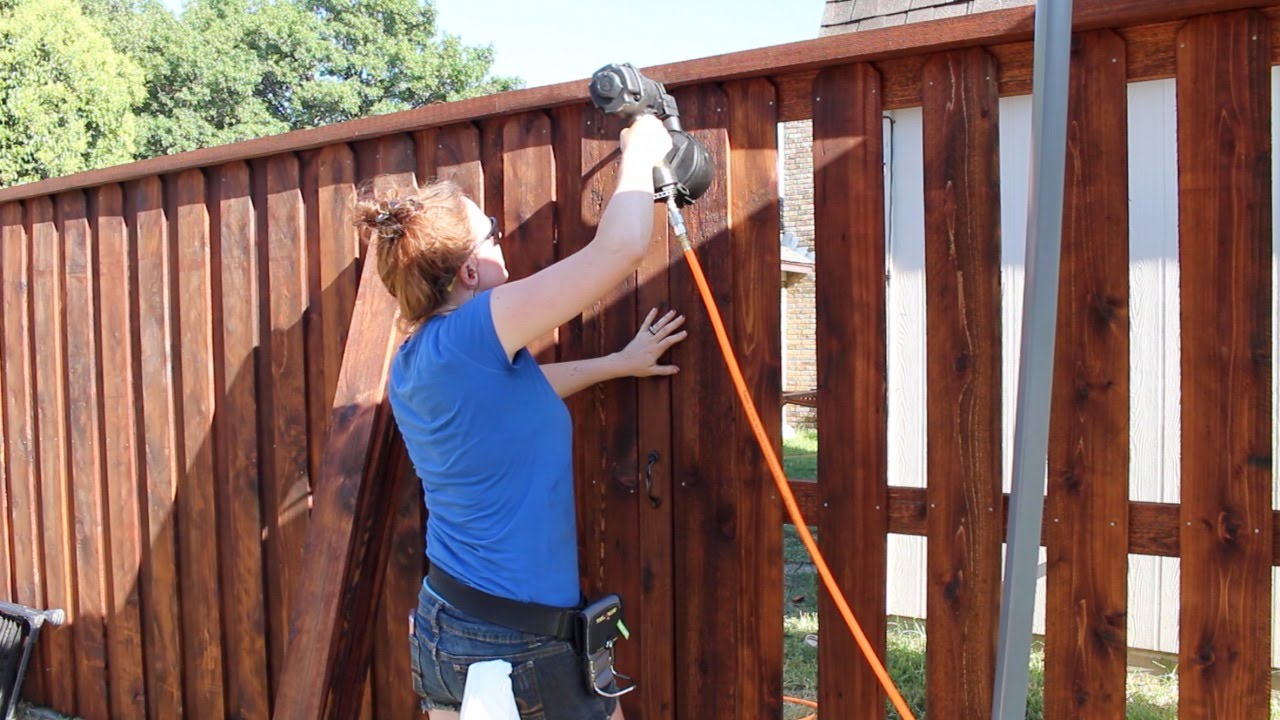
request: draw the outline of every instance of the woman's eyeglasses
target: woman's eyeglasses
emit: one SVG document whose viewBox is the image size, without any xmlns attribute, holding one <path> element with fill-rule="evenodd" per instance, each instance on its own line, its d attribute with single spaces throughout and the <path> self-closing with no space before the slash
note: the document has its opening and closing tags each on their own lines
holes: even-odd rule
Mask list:
<svg viewBox="0 0 1280 720">
<path fill-rule="evenodd" d="M 499 244 L 503 236 L 498 227 L 498 222 L 497 218 L 493 216 L 489 216 L 489 218 L 491 225 L 488 232 L 481 242 L 492 240 L 495 246 Z"/>
</svg>

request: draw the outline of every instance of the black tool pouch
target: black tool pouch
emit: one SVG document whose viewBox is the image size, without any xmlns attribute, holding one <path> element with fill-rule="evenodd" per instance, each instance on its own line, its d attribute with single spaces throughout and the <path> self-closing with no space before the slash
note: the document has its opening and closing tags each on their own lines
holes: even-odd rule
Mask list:
<svg viewBox="0 0 1280 720">
<path fill-rule="evenodd" d="M 607 697 L 618 697 L 636 688 L 634 684 L 620 690 L 610 690 L 614 677 L 630 680 L 627 676 L 617 673 L 614 668 L 614 646 L 618 638 L 623 632 L 621 599 L 617 594 L 611 594 L 587 604 L 577 615 L 576 645 L 582 661 L 586 682 L 593 693 Z"/>
</svg>

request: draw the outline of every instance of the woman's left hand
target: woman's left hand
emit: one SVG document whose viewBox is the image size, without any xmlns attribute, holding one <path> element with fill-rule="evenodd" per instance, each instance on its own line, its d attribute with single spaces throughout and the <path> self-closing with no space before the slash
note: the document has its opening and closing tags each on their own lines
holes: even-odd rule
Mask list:
<svg viewBox="0 0 1280 720">
<path fill-rule="evenodd" d="M 657 317 L 658 310 L 654 308 L 647 315 L 634 339 L 622 350 L 614 355 L 623 376 L 645 377 L 659 375 L 672 375 L 679 371 L 678 366 L 658 364 L 658 360 L 670 347 L 684 340 L 687 336 L 687 331 L 675 332 L 685 323 L 685 317 L 671 310 L 661 317 Z"/>
</svg>

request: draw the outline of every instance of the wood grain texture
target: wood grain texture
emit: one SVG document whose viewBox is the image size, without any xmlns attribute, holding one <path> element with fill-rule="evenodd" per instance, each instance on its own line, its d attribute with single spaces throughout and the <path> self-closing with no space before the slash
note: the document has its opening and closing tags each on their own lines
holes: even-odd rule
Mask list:
<svg viewBox="0 0 1280 720">
<path fill-rule="evenodd" d="M 218 490 L 217 499 L 226 677 L 226 712 L 246 718 L 265 718 L 270 710 L 263 567 L 258 422 L 258 386 L 256 353 L 261 344 L 257 216 L 251 192 L 250 167 L 245 163 L 230 163 L 210 173 L 210 199 L 215 310 L 214 321 L 215 392 L 219 402 L 215 417 L 215 470 Z"/>
<path fill-rule="evenodd" d="M 207 183 L 202 171 L 192 170 L 170 178 L 165 193 L 170 204 L 171 244 L 175 267 L 173 313 L 177 320 L 175 358 L 175 390 L 178 396 L 177 499 L 179 585 L 182 603 L 182 675 L 185 717 L 212 720 L 225 717 L 221 591 L 219 572 L 218 516 L 213 431 L 216 403 L 214 378 L 213 321 L 214 315 L 210 216 L 207 205 Z"/>
<path fill-rule="evenodd" d="M 931 622 L 926 657 L 928 714 L 975 719 L 987 717 L 991 711 L 999 611 L 1002 535 L 996 500 L 1001 492 L 1001 301 L 998 94 L 995 58 L 982 49 L 970 49 L 935 55 L 926 62 L 922 76 L 925 240 L 928 512 L 927 577 L 927 612 Z"/>
<path fill-rule="evenodd" d="M 391 533 L 376 534 L 374 524 L 384 511 L 397 484 L 383 480 L 389 446 L 394 438 L 385 393 L 390 360 L 401 336 L 395 328 L 396 303 L 377 276 L 377 262 L 364 262 L 329 422 L 320 476 L 316 478 L 313 506 L 304 553 L 310 564 L 299 580 L 296 596 L 309 599 L 293 608 L 289 636 L 273 718 L 351 717 L 361 712 L 378 597 L 382 594 L 383 569 L 377 561 Z M 414 183 L 412 140 L 405 136 L 392 136 L 376 143 L 362 144 L 355 152 L 356 173 L 375 189 L 412 188 Z M 407 634 L 401 656 L 407 661 Z M 393 526 L 389 523 L 378 523 L 384 530 Z"/>
<path fill-rule="evenodd" d="M 95 335 L 97 271 L 94 262 L 96 255 L 85 194 L 72 191 L 54 198 L 57 229 L 64 246 L 63 282 L 66 310 L 66 396 L 73 399 L 68 405 L 68 440 L 70 484 L 74 530 L 75 601 L 76 615 L 72 627 L 75 648 L 77 713 L 87 720 L 104 720 L 109 716 L 107 675 L 106 626 L 109 613 L 105 580 L 111 570 L 107 562 L 106 519 L 104 500 L 103 452 L 100 441 L 100 395 L 98 375 L 98 347 Z"/>
<path fill-rule="evenodd" d="M 1179 717 L 1266 717 L 1269 700 L 1270 579 L 1272 454 L 1271 377 L 1271 251 L 1270 33 L 1266 19 L 1255 11 L 1207 16 L 1189 21 L 1178 33 L 1177 77 L 1181 291 L 1182 423 L 1181 583 Z"/>
<path fill-rule="evenodd" d="M 287 640 L 289 616 L 297 600 L 293 595 L 299 578 L 306 570 L 304 551 L 310 492 L 307 398 L 307 360 L 303 317 L 311 300 L 304 210 L 299 162 L 293 155 L 283 155 L 270 158 L 265 165 L 266 221 L 260 232 L 258 249 L 261 272 L 263 345 L 259 352 L 259 369 L 263 444 L 262 512 L 265 525 L 264 558 L 271 571 L 266 576 L 268 650 L 272 675 L 272 694 L 276 693 Z"/>
<path fill-rule="evenodd" d="M 141 568 L 143 539 L 138 478 L 140 464 L 134 373 L 134 326 L 130 298 L 135 271 L 130 261 L 129 231 L 125 221 L 123 190 L 118 184 L 98 188 L 93 199 L 94 234 L 98 245 L 99 308 L 98 339 L 101 350 L 103 443 L 106 481 L 109 562 L 108 597 L 112 613 L 107 634 L 110 716 L 142 718 L 146 715 L 146 695 L 143 674 L 141 599 L 137 581 Z"/>
<path fill-rule="evenodd" d="M 144 497 L 143 522 L 149 537 L 143 553 L 142 577 L 144 640 L 148 694 L 148 718 L 178 717 L 183 713 L 179 593 L 176 540 L 173 519 L 176 491 L 176 419 L 172 357 L 172 279 L 168 221 L 163 204 L 163 186 L 157 176 L 125 186 L 126 220 L 130 226 L 137 270 L 137 304 L 138 330 L 136 338 L 138 406 L 141 411 L 142 472 Z"/>
<path fill-rule="evenodd" d="M 744 377 L 774 451 L 781 458 L 781 291 L 777 164 L 777 96 L 773 84 L 763 78 L 725 83 L 728 105 L 729 187 L 734 189 L 730 199 L 730 261 L 733 267 L 733 300 L 729 331 Z M 739 557 L 743 605 L 738 617 L 737 648 L 742 717 L 777 718 L 782 712 L 782 586 L 782 505 L 772 478 L 755 470 L 765 464 L 764 455 L 745 420 L 744 410 L 737 408 L 739 433 L 730 474 L 739 490 Z"/>
<path fill-rule="evenodd" d="M 1130 392 L 1128 205 L 1127 96 L 1124 40 L 1115 33 L 1104 31 L 1076 36 L 1072 50 L 1058 324 L 1048 460 L 1048 493 L 1053 499 L 1054 516 L 1067 522 L 1046 522 L 1047 565 L 1045 714 L 1048 719 L 1124 719 L 1126 710 L 1128 488 Z"/>
<path fill-rule="evenodd" d="M 818 459 L 819 489 L 823 502 L 820 543 L 835 578 L 878 657 L 885 658 L 885 591 L 887 540 L 887 371 L 882 110 L 879 75 L 870 65 L 860 64 L 824 70 L 815 81 L 813 90 L 816 254 L 822 257 L 816 276 L 818 405 L 824 433 L 846 440 L 820 444 Z M 824 713 L 841 717 L 884 718 L 885 695 L 842 621 L 827 621 L 820 626 L 818 702 Z M 819 616 L 838 619 L 838 610 L 827 592 L 820 592 Z"/>
<path fill-rule="evenodd" d="M 510 117 L 503 127 L 502 193 L 504 198 L 498 227 L 504 234 L 502 245 L 511 281 L 527 277 L 556 262 L 555 233 L 555 163 L 552 148 L 551 119 L 546 113 L 534 112 Z M 530 343 L 528 348 L 540 364 L 555 362 L 557 354 L 556 344 L 558 332 L 552 331 Z"/>
<path fill-rule="evenodd" d="M 46 196 L 26 202 L 28 230 L 31 243 L 31 305 L 36 433 L 41 538 L 45 592 L 44 607 L 63 608 L 70 619 L 75 617 L 74 554 L 72 543 L 71 502 L 69 482 L 65 366 L 65 331 L 62 281 L 63 245 L 56 227 L 53 203 Z M 75 709 L 75 686 L 64 679 L 74 678 L 75 662 L 74 636 L 70 627 L 65 625 L 41 634 L 39 646 L 44 664 L 38 669 L 45 674 L 46 703 L 68 713 Z"/>
<path fill-rule="evenodd" d="M 0 269 L 3 273 L 4 331 L 3 349 L 5 436 L 11 533 L 13 538 L 14 581 L 13 598 L 22 605 L 44 606 L 43 559 L 38 537 L 41 526 L 33 378 L 31 296 L 31 251 L 24 209 L 18 202 L 0 206 Z M 45 702 L 44 673 L 38 664 L 24 682 L 24 696 L 36 703 Z M 31 664 L 43 663 L 43 654 L 33 654 Z"/>
<path fill-rule="evenodd" d="M 673 348 L 672 359 L 682 370 L 672 380 L 672 413 L 695 432 L 672 432 L 676 597 L 676 689 L 677 717 L 749 717 L 757 709 L 743 706 L 738 652 L 726 652 L 725 638 L 736 637 L 741 630 L 742 584 L 739 550 L 744 540 L 738 482 L 725 482 L 738 450 L 736 442 L 746 428 L 709 319 L 687 262 L 679 261 L 670 270 L 671 303 L 685 312 L 690 340 Z M 709 85 L 675 92 L 685 127 L 707 147 L 715 163 L 714 180 L 704 196 L 684 211 L 688 234 L 723 318 L 735 318 L 733 252 L 730 247 L 729 98 L 719 87 Z"/>
</svg>

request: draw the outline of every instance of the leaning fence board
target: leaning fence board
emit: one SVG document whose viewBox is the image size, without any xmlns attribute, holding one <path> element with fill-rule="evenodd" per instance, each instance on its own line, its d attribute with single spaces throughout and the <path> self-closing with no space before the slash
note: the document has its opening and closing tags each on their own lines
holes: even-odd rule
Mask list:
<svg viewBox="0 0 1280 720">
<path fill-rule="evenodd" d="M 67 464 L 64 313 L 61 282 L 63 247 L 56 228 L 53 205 L 49 198 L 43 197 L 27 202 L 27 218 L 31 243 L 31 302 L 37 447 L 41 530 L 44 566 L 45 607 L 63 608 L 74 619 L 74 574 Z M 75 687 L 62 679 L 74 676 L 74 649 L 72 628 L 64 626 L 40 634 L 45 660 L 46 698 L 49 705 L 72 713 L 75 707 Z"/>
<path fill-rule="evenodd" d="M 227 675 L 227 712 L 246 718 L 265 718 L 269 710 L 264 591 L 262 580 L 261 520 L 258 443 L 258 389 L 254 354 L 260 343 L 258 264 L 255 209 L 251 195 L 249 165 L 238 161 L 213 170 L 211 179 L 214 276 L 215 288 L 215 388 L 220 402 L 215 418 L 215 470 L 218 488 L 219 549 L 223 556 L 221 589 Z"/>
<path fill-rule="evenodd" d="M 415 704 L 411 681 L 407 619 L 416 603 L 423 575 L 424 539 L 422 492 L 416 483 L 406 482 L 402 468 L 409 466 L 403 445 L 398 439 L 393 442 L 388 438 L 390 452 L 383 477 L 375 477 L 388 493 L 382 506 L 388 510 L 369 519 L 379 528 L 369 540 L 368 557 L 378 557 L 371 579 L 379 590 L 374 611 L 376 618 L 367 629 L 371 642 L 355 643 L 350 663 L 355 670 L 369 663 L 371 647 L 379 663 L 374 670 L 375 685 L 373 695 L 375 717 L 381 717 L 394 708 L 394 717 L 410 713 Z M 361 165 L 375 174 L 374 187 L 381 190 L 410 193 L 417 189 L 418 150 L 412 136 L 398 133 L 377 142 L 377 163 Z M 366 263 L 378 263 L 372 243 L 364 253 Z M 338 717 L 349 716 L 344 710 Z"/>
<path fill-rule="evenodd" d="M 182 603 L 183 696 L 185 716 L 201 720 L 225 717 L 222 624 L 218 562 L 222 549 L 214 539 L 218 537 L 215 491 L 213 422 L 215 411 L 210 218 L 206 202 L 206 185 L 204 173 L 193 169 L 171 178 L 167 190 L 172 206 L 175 279 L 174 315 L 180 319 L 175 357 L 178 395 L 180 399 L 177 466 L 179 489 L 175 512 L 178 524 L 179 581 Z"/>
<path fill-rule="evenodd" d="M 1272 254 L 1269 29 L 1264 17 L 1251 11 L 1191 19 L 1178 34 L 1177 77 L 1181 288 L 1182 426 L 1181 585 L 1179 717 L 1266 717 L 1269 700 L 1270 579 L 1272 451 L 1270 353 L 1271 261 Z"/>
<path fill-rule="evenodd" d="M 884 659 L 886 636 L 884 585 L 887 559 L 887 369 L 882 114 L 879 75 L 870 65 L 862 64 L 823 70 L 815 80 L 813 91 L 813 147 L 816 254 L 821 257 L 816 276 L 818 391 L 818 406 L 825 436 L 836 439 L 818 445 L 818 488 L 823 501 L 820 544 L 834 576 L 877 654 Z M 819 669 L 818 701 L 824 716 L 876 718 L 885 716 L 885 695 L 840 617 L 828 592 L 820 591 Z"/>
<path fill-rule="evenodd" d="M 729 183 L 731 189 L 729 247 L 734 297 L 731 314 L 726 315 L 729 331 L 745 379 L 775 453 L 781 457 L 781 336 L 781 296 L 777 159 L 777 99 L 774 85 L 764 78 L 727 83 L 724 88 L 728 99 Z M 770 477 L 755 470 L 764 464 L 764 455 L 744 419 L 738 423 L 735 454 L 729 475 L 739 490 L 739 556 L 743 608 L 738 615 L 737 648 L 742 717 L 776 718 L 781 714 L 783 644 L 780 625 L 782 616 L 782 503 Z"/>
<path fill-rule="evenodd" d="M 112 717 L 145 718 L 146 696 L 143 668 L 141 601 L 137 580 L 141 569 L 143 537 L 138 480 L 139 466 L 136 399 L 134 374 L 135 354 L 132 336 L 135 332 L 130 297 L 135 271 L 130 261 L 129 232 L 125 221 L 123 191 L 119 185 L 108 185 L 96 190 L 94 206 L 94 232 L 98 247 L 99 307 L 98 327 L 102 359 L 102 425 L 107 504 L 109 568 L 108 601 L 113 613 L 107 635 L 110 706 Z"/>
<path fill-rule="evenodd" d="M 274 694 L 278 689 L 278 678 L 284 655 L 291 609 L 297 601 L 292 594 L 302 571 L 310 486 L 308 454 L 306 391 L 307 368 L 303 316 L 309 303 L 308 252 L 305 242 L 304 212 L 299 164 L 293 154 L 271 157 L 265 164 L 266 222 L 259 239 L 259 254 L 265 286 L 262 293 L 264 328 L 259 367 L 263 447 L 262 510 L 265 530 L 264 559 L 272 571 L 266 577 L 268 647 Z"/>
<path fill-rule="evenodd" d="M 304 557 L 328 566 L 311 568 L 299 578 L 296 597 L 309 599 L 293 608 L 289 638 L 273 717 L 319 719 L 329 706 L 335 714 L 351 717 L 358 713 L 364 694 L 373 624 L 383 573 L 376 560 L 390 536 L 388 523 L 377 523 L 398 485 L 384 478 L 392 425 L 385 394 L 390 359 L 401 335 L 395 330 L 396 303 L 378 277 L 377 261 L 366 261 L 363 268 L 330 417 L 320 476 L 316 480 Z M 412 141 L 406 136 L 393 136 L 377 142 L 360 144 L 355 151 L 355 171 L 372 192 L 415 186 Z M 401 656 L 407 660 L 407 634 Z M 404 660 L 392 658 L 392 671 Z"/>
<path fill-rule="evenodd" d="M 4 376 L 7 468 L 10 498 L 10 524 L 14 545 L 14 597 L 16 602 L 31 606 L 43 606 L 42 559 L 38 535 L 40 531 L 38 468 L 35 441 L 36 430 L 32 399 L 34 395 L 31 338 L 30 251 L 23 207 L 17 203 L 8 203 L 0 211 L 0 243 L 0 270 L 3 274 L 4 338 L 3 366 Z M 28 676 L 24 690 L 25 696 L 36 702 L 45 701 L 44 674 L 38 666 Z M 41 661 L 43 654 L 34 654 L 31 661 L 33 665 Z"/>
<path fill-rule="evenodd" d="M 1001 489 L 1001 364 L 1000 201 L 998 103 L 996 59 L 980 48 L 933 55 L 925 64 L 922 77 L 927 376 L 927 453 L 928 475 L 927 614 L 931 622 L 926 655 L 929 715 L 978 719 L 991 714 L 1000 590 L 1000 516 L 996 511 Z"/>
<path fill-rule="evenodd" d="M 746 428 L 736 404 L 734 389 L 715 343 L 677 344 L 671 360 L 681 368 L 672 385 L 672 409 L 694 432 L 672 432 L 672 450 L 675 514 L 675 578 L 698 578 L 697 582 L 677 585 L 676 619 L 676 717 L 750 717 L 759 709 L 741 706 L 739 653 L 726 651 L 725 638 L 738 638 L 741 607 L 741 568 L 738 556 L 742 532 L 738 483 L 725 480 L 735 461 L 736 439 Z M 689 235 L 723 317 L 734 318 L 734 270 L 730 245 L 728 98 L 717 86 L 708 85 L 675 92 L 684 125 L 707 147 L 716 164 L 712 183 L 704 196 L 684 211 Z M 688 332 L 695 337 L 714 338 L 711 323 L 686 262 L 680 260 L 670 269 L 671 303 L 686 314 Z"/>
<path fill-rule="evenodd" d="M 1076 36 L 1072 56 L 1058 328 L 1053 395 L 1048 462 L 1048 506 L 1054 510 L 1045 523 L 1047 575 L 1045 716 L 1051 720 L 1073 718 L 1122 719 L 1126 713 L 1127 562 L 1129 462 L 1128 191 L 1125 43 L 1119 35 L 1104 31 Z"/>
<path fill-rule="evenodd" d="M 95 253 L 85 194 L 71 191 L 55 198 L 57 228 L 64 245 L 63 279 L 66 301 L 66 359 L 67 397 L 76 399 L 68 405 L 68 440 L 72 511 L 76 536 L 74 551 L 76 602 L 75 620 L 72 626 L 75 648 L 76 706 L 78 714 L 88 720 L 105 720 L 108 716 L 108 700 L 105 625 L 111 611 L 107 602 L 104 573 L 108 572 L 103 497 L 102 450 L 99 439 L 98 345 L 94 328 L 97 276 L 93 263 Z"/>
<path fill-rule="evenodd" d="M 173 377 L 171 363 L 171 270 L 168 224 L 163 205 L 163 187 L 157 176 L 126 185 L 126 216 L 137 258 L 138 376 L 138 406 L 141 410 L 142 448 L 143 524 L 148 532 L 148 543 L 144 546 L 142 576 L 144 635 L 148 696 L 148 716 L 154 719 L 181 716 L 183 704 L 175 530 L 173 525 L 176 427 Z"/>
</svg>

